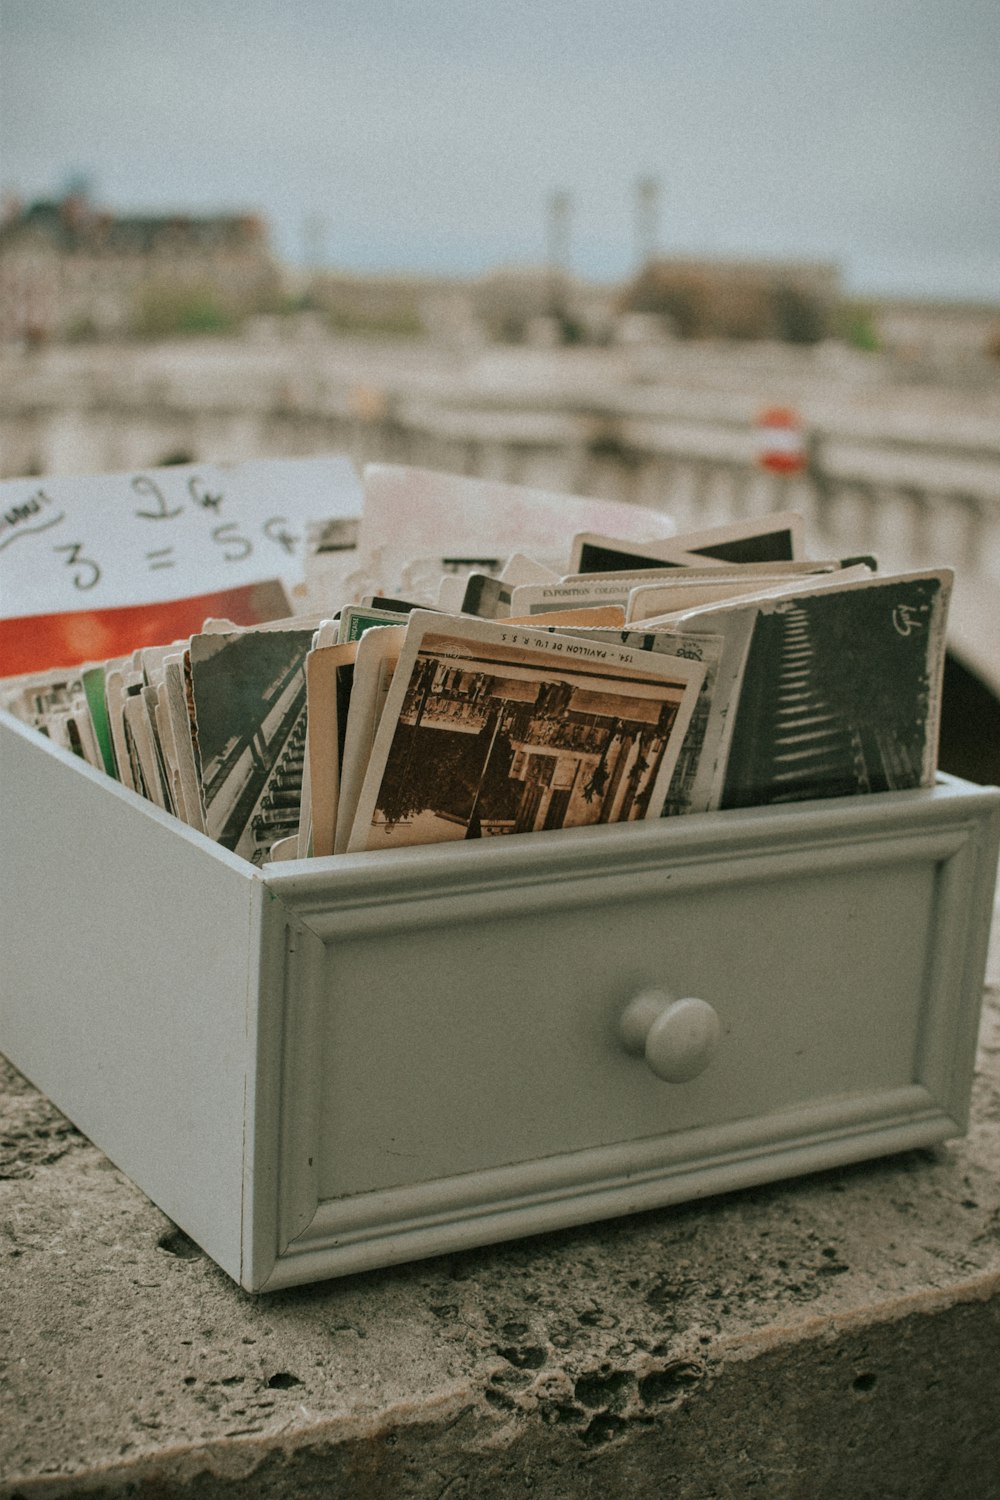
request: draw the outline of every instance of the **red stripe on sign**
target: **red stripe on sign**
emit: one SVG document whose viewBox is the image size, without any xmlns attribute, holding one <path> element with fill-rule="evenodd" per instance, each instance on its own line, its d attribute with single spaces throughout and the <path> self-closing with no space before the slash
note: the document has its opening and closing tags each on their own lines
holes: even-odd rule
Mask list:
<svg viewBox="0 0 1000 1500">
<path fill-rule="evenodd" d="M 56 668 L 71 667 L 127 655 L 140 647 L 166 645 L 199 632 L 206 618 L 222 618 L 243 626 L 263 623 L 290 613 L 287 598 L 280 582 L 270 581 L 162 603 L 31 616 L 0 620 L 0 677 L 9 677 Z"/>
<path fill-rule="evenodd" d="M 801 472 L 805 467 L 805 454 L 800 450 L 796 451 L 768 450 L 761 454 L 759 460 L 760 466 L 772 472 L 790 474 Z"/>
</svg>

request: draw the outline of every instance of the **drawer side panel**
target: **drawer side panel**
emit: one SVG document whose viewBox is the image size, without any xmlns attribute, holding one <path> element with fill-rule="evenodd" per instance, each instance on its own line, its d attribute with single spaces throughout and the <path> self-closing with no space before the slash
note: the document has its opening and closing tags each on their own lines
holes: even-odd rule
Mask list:
<svg viewBox="0 0 1000 1500">
<path fill-rule="evenodd" d="M 217 855 L 211 844 L 4 715 L 0 728 L 0 795 L 3 986 L 0 1002 L 0 1050 L 170 1216 L 236 1278 L 240 1276 L 246 1059 L 256 982 L 257 912 L 261 887 L 248 864 Z"/>
</svg>

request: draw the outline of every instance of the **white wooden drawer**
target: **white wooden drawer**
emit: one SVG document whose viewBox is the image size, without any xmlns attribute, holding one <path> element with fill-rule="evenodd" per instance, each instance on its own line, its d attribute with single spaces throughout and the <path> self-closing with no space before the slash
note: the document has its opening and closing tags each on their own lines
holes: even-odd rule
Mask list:
<svg viewBox="0 0 1000 1500">
<path fill-rule="evenodd" d="M 936 789 L 727 813 L 285 864 L 259 872 L 2 715 L 4 979 L 0 1048 L 237 1280 L 257 1291 L 624 1212 L 941 1140 L 965 1129 L 1000 828 L 1000 794 L 946 779 Z M 694 1051 L 686 1082 L 666 1082 L 621 1039 L 620 1018 L 634 996 L 651 990 L 704 1000 L 718 1018 L 717 1048 Z M 689 1017 L 676 1011 L 658 1028 L 659 1067 L 676 1065 Z"/>
</svg>

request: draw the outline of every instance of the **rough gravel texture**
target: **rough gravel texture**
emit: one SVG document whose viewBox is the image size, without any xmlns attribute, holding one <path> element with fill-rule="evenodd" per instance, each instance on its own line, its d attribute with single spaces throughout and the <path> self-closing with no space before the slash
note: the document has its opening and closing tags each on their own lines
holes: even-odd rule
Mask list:
<svg viewBox="0 0 1000 1500">
<path fill-rule="evenodd" d="M 245 1295 L 10 1067 L 0 1068 L 0 1497 L 127 1496 L 153 1500 L 382 1500 L 582 1500 L 616 1495 L 645 1500 L 1000 1500 L 1000 955 L 993 955 L 970 1134 L 964 1142 L 613 1222 L 255 1298 Z"/>
</svg>

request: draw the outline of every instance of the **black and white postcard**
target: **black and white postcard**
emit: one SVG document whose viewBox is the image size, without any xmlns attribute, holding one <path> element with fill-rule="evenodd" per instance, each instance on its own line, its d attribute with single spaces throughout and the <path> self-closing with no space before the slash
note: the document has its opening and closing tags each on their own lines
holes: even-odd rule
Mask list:
<svg viewBox="0 0 1000 1500">
<path fill-rule="evenodd" d="M 711 558 L 724 563 L 749 563 L 798 559 L 804 556 L 804 519 L 796 512 L 780 512 L 697 532 L 680 534 L 658 541 L 636 545 L 610 536 L 593 533 L 579 533 L 574 540 L 569 572 L 606 571 L 610 569 L 669 565 L 690 566 L 693 557 L 702 564 Z"/>
<path fill-rule="evenodd" d="M 271 844 L 278 838 L 297 832 L 305 751 L 306 708 L 305 657 L 311 647 L 313 631 L 309 629 L 195 635 L 190 644 L 190 669 L 196 728 L 196 746 L 207 835 L 255 863 L 262 863 Z"/>
<path fill-rule="evenodd" d="M 715 748 L 714 762 L 704 768 L 711 781 L 708 806 L 726 808 L 930 786 L 935 774 L 948 605 L 952 581 L 950 569 L 897 575 L 833 576 L 751 603 L 740 601 L 693 610 L 674 623 L 677 630 L 725 634 L 724 665 L 741 659 L 736 681 L 717 684 L 706 738 Z"/>
<path fill-rule="evenodd" d="M 461 612 L 483 618 L 495 619 L 510 616 L 513 587 L 510 583 L 481 572 L 471 572 L 467 578 L 461 605 Z"/>
</svg>

